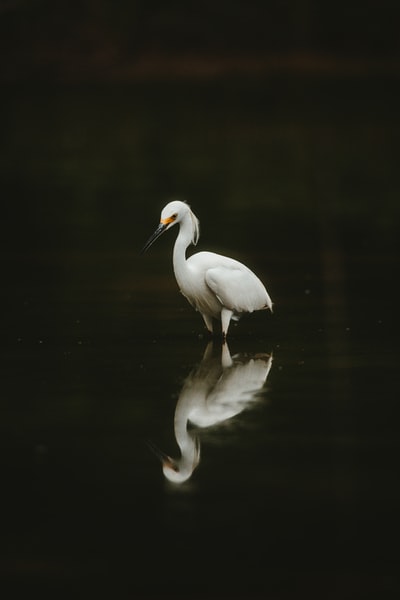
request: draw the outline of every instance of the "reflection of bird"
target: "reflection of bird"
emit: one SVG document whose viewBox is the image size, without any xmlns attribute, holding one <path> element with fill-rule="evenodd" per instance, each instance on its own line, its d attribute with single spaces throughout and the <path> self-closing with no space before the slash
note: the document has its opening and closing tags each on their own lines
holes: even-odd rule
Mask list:
<svg viewBox="0 0 400 600">
<path fill-rule="evenodd" d="M 256 399 L 268 376 L 272 362 L 272 356 L 266 354 L 258 355 L 252 358 L 235 356 L 232 360 L 227 344 L 222 345 L 222 357 L 213 357 L 213 345 L 209 342 L 202 360 L 198 367 L 191 372 L 185 381 L 176 406 L 174 418 L 174 430 L 176 441 L 180 450 L 180 457 L 176 460 L 162 452 L 151 444 L 151 448 L 162 461 L 164 474 L 167 479 L 176 483 L 181 483 L 189 479 L 199 462 L 200 458 L 200 445 L 198 436 L 194 429 L 189 429 L 189 424 L 199 428 L 209 427 L 218 424 L 239 414 Z"/>
<path fill-rule="evenodd" d="M 186 259 L 186 249 L 192 242 L 195 246 L 199 237 L 199 221 L 186 203 L 179 201 L 172 201 L 162 210 L 160 224 L 143 248 L 142 252 L 146 251 L 163 232 L 178 223 L 180 227 L 173 251 L 173 264 L 176 279 L 181 291 L 195 309 L 200 312 L 210 333 L 214 332 L 212 318 L 221 320 L 223 337 L 225 340 L 231 318 L 236 320 L 244 313 L 268 308 L 272 311 L 272 302 L 263 284 L 253 272 L 241 263 L 231 258 L 210 252 L 199 252 Z"/>
</svg>

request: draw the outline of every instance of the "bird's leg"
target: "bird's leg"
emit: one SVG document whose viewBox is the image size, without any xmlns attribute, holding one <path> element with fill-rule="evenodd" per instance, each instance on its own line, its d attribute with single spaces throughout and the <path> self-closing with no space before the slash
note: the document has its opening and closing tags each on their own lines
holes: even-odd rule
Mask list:
<svg viewBox="0 0 400 600">
<path fill-rule="evenodd" d="M 225 342 L 231 318 L 234 312 L 226 308 L 222 308 L 221 313 L 222 336 L 224 342 Z"/>
<path fill-rule="evenodd" d="M 226 343 L 226 339 L 222 345 L 221 364 L 224 369 L 227 368 L 231 367 L 233 365 L 233 361 L 231 356 L 227 342 Z"/>
<path fill-rule="evenodd" d="M 207 315 L 203 313 L 201 313 L 207 329 L 210 334 L 212 335 L 213 333 L 213 323 L 212 318 Z"/>
</svg>

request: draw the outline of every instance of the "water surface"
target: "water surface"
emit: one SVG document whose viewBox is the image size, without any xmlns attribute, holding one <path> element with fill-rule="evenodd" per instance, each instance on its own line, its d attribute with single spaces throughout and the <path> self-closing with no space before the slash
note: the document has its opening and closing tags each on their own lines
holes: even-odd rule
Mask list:
<svg viewBox="0 0 400 600">
<path fill-rule="evenodd" d="M 399 131 L 397 108 L 390 100 L 390 82 L 293 81 L 213 86 L 140 86 L 126 89 L 11 91 L 3 98 L 9 116 L 2 151 L 2 179 L 8 207 L 2 244 L 2 458 L 4 521 L 1 543 L 1 577 L 16 590 L 48 589 L 67 596 L 102 592 L 120 597 L 285 598 L 295 596 L 333 598 L 393 597 L 398 592 L 397 555 L 391 549 L 398 503 L 398 357 L 393 280 L 398 269 L 398 180 L 393 150 Z M 274 303 L 274 314 L 256 313 L 231 326 L 228 344 L 235 365 L 223 368 L 219 363 L 222 348 L 216 340 L 212 363 L 202 361 L 208 342 L 201 319 L 178 293 L 171 268 L 172 230 L 141 258 L 138 251 L 157 224 L 161 207 L 173 197 L 188 200 L 202 225 L 200 248 L 225 252 L 247 263 L 265 281 Z M 181 399 L 205 381 L 209 389 L 236 367 L 273 356 L 265 383 L 259 381 L 236 414 L 204 427 L 187 428 L 198 453 L 194 470 L 181 484 L 168 481 L 151 446 L 176 459 L 181 455 L 173 423 Z M 245 377 L 242 373 L 224 401 L 225 409 Z"/>
</svg>

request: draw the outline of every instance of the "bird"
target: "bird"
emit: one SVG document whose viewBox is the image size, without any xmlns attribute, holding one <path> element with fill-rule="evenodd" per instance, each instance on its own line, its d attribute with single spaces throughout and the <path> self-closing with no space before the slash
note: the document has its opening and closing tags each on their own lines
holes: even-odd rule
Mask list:
<svg viewBox="0 0 400 600">
<path fill-rule="evenodd" d="M 179 484 L 188 480 L 200 462 L 200 444 L 201 430 L 225 423 L 256 404 L 265 390 L 266 381 L 272 365 L 272 354 L 260 353 L 253 355 L 238 354 L 232 357 L 227 343 L 222 344 L 221 355 L 217 354 L 219 347 L 215 347 L 213 342 L 208 342 L 202 360 L 187 376 L 178 397 L 174 415 L 174 433 L 179 452 L 179 457 L 172 457 L 161 450 L 153 442 L 148 442 L 148 446 L 161 462 L 164 476 L 171 482 Z"/>
<path fill-rule="evenodd" d="M 197 245 L 200 233 L 199 220 L 186 202 L 175 200 L 167 204 L 161 212 L 160 223 L 141 250 L 141 254 L 147 251 L 154 242 L 166 231 L 174 226 L 179 224 L 179 231 L 173 248 L 173 267 L 176 280 L 181 292 L 189 302 L 201 315 L 210 335 L 214 335 L 213 319 L 221 321 L 222 340 L 226 340 L 231 319 L 238 320 L 245 313 L 250 313 L 257 310 L 268 309 L 272 312 L 272 301 L 265 287 L 258 277 L 247 267 L 237 260 L 213 252 L 203 251 L 193 254 L 186 259 L 186 251 L 190 244 Z"/>
</svg>

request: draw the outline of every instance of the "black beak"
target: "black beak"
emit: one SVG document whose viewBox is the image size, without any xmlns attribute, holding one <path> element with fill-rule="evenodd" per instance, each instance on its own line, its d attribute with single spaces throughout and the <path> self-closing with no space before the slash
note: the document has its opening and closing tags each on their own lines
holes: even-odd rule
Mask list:
<svg viewBox="0 0 400 600">
<path fill-rule="evenodd" d="M 166 463 L 169 464 L 173 462 L 173 459 L 168 455 L 162 451 L 154 444 L 149 440 L 148 439 L 147 444 L 149 448 L 158 459 L 164 464 Z"/>
<path fill-rule="evenodd" d="M 147 241 L 143 247 L 140 253 L 141 254 L 145 253 L 150 247 L 161 235 L 165 230 L 167 228 L 167 224 L 161 223 L 160 223 L 156 230 L 154 232 Z"/>
</svg>

